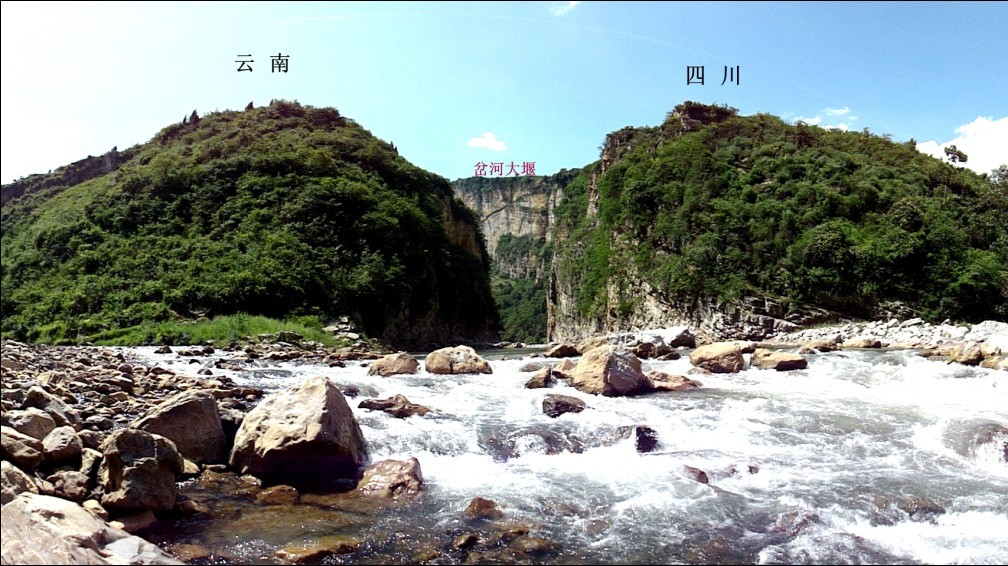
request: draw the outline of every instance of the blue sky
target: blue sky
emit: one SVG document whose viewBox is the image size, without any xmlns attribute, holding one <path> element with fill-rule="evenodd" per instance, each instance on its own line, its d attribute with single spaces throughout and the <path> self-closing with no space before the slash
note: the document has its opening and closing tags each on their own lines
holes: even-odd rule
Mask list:
<svg viewBox="0 0 1008 566">
<path fill-rule="evenodd" d="M 476 162 L 533 162 L 539 175 L 594 162 L 606 134 L 624 126 L 657 125 L 676 104 L 686 100 L 733 105 L 744 115 L 767 112 L 792 120 L 890 135 L 895 141 L 917 140 L 923 150 L 936 152 L 951 142 L 970 155 L 967 165 L 983 173 L 1008 160 L 1008 3 L 901 2 L 897 3 L 563 2 L 479 3 L 55 3 L 2 2 L 2 182 L 48 170 L 91 155 L 148 141 L 157 131 L 196 109 L 201 114 L 284 98 L 315 106 L 334 106 L 382 139 L 393 142 L 406 160 L 451 179 L 472 176 Z M 686 85 L 687 66 L 704 66 L 705 85 Z M 288 55 L 288 73 L 270 73 L 270 55 Z M 726 66 L 739 68 L 739 84 L 721 84 Z M 252 54 L 252 72 L 238 72 L 237 55 Z"/>
</svg>

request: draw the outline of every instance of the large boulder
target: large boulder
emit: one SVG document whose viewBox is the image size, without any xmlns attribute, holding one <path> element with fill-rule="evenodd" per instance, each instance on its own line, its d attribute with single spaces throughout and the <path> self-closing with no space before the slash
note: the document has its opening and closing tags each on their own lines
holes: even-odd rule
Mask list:
<svg viewBox="0 0 1008 566">
<path fill-rule="evenodd" d="M 402 374 L 416 374 L 419 369 L 419 362 L 411 355 L 405 352 L 400 352 L 384 356 L 373 363 L 369 370 L 368 375 L 379 375 L 385 377 Z"/>
<path fill-rule="evenodd" d="M 425 359 L 424 364 L 427 372 L 437 374 L 473 374 L 480 373 L 491 374 L 492 370 L 488 362 L 478 355 L 473 348 L 466 346 L 455 346 L 432 351 Z"/>
<path fill-rule="evenodd" d="M 571 385 L 582 391 L 593 394 L 607 396 L 622 396 L 643 393 L 651 390 L 651 383 L 642 372 L 640 360 L 630 352 L 612 345 L 605 345 L 594 348 L 585 353 L 571 372 Z"/>
<path fill-rule="evenodd" d="M 807 360 L 800 355 L 786 352 L 776 352 L 762 348 L 757 348 L 754 352 L 751 361 L 752 365 L 761 369 L 773 369 L 779 371 L 787 371 L 799 369 L 805 369 L 807 366 Z"/>
<path fill-rule="evenodd" d="M 698 347 L 690 355 L 690 361 L 694 366 L 702 368 L 714 373 L 735 373 L 741 371 L 744 366 L 744 359 L 742 355 L 742 348 L 739 343 L 734 342 L 720 342 Z"/>
<path fill-rule="evenodd" d="M 76 503 L 55 497 L 25 493 L 2 507 L 0 560 L 4 564 L 183 564 L 151 543 L 111 526 Z"/>
<path fill-rule="evenodd" d="M 357 477 L 358 470 L 367 459 L 366 444 L 357 421 L 338 388 L 322 375 L 308 379 L 300 384 L 269 396 L 245 416 L 237 433 L 229 464 L 242 474 L 251 474 L 271 484 L 283 483 L 295 486 L 327 484 Z"/>
<path fill-rule="evenodd" d="M 148 414 L 134 423 L 132 427 L 165 437 L 174 442 L 179 452 L 185 457 L 197 463 L 223 463 L 227 455 L 226 439 L 216 401 L 212 394 L 206 391 L 188 391 L 173 396 L 160 403 Z"/>
<path fill-rule="evenodd" d="M 136 429 L 124 428 L 112 432 L 102 445 L 103 459 L 98 473 L 103 494 L 100 502 L 106 507 L 127 510 L 170 510 L 174 507 L 176 496 L 176 478 L 184 469 L 183 459 L 173 442 L 159 435 Z"/>
</svg>

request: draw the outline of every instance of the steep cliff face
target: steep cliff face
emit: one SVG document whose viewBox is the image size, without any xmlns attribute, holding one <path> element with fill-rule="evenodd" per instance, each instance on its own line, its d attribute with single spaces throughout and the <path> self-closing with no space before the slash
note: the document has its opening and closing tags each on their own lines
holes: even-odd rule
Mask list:
<svg viewBox="0 0 1008 566">
<path fill-rule="evenodd" d="M 564 170 L 554 175 L 529 177 L 474 177 L 453 181 L 454 192 L 475 214 L 485 239 L 488 252 L 499 272 L 506 277 L 542 279 L 548 265 L 540 250 L 552 241 L 552 231 L 556 206 L 563 195 L 563 189 L 579 172 L 572 170 Z"/>
</svg>

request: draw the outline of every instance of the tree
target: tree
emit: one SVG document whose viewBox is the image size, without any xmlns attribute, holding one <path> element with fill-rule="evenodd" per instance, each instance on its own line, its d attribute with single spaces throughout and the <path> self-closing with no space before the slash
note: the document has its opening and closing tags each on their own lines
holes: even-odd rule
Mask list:
<svg viewBox="0 0 1008 566">
<path fill-rule="evenodd" d="M 968 156 L 960 150 L 954 145 L 945 148 L 944 151 L 948 159 L 953 163 L 966 163 L 968 160 Z"/>
</svg>

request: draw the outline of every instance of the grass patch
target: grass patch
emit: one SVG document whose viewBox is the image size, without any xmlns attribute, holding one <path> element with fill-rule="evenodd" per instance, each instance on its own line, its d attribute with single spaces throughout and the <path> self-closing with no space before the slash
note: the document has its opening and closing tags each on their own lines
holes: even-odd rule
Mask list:
<svg viewBox="0 0 1008 566">
<path fill-rule="evenodd" d="M 195 321 L 146 323 L 130 327 L 110 330 L 85 337 L 81 341 L 105 346 L 176 345 L 201 344 L 211 340 L 217 344 L 254 341 L 259 334 L 275 334 L 281 331 L 292 331 L 302 335 L 304 339 L 321 343 L 329 347 L 338 347 L 350 345 L 348 341 L 323 332 L 321 320 L 316 317 L 301 317 L 294 319 L 280 320 L 258 315 L 236 314 Z"/>
</svg>

